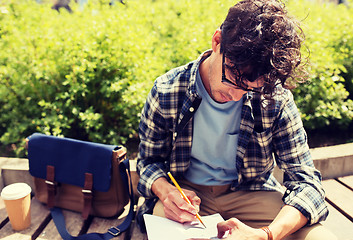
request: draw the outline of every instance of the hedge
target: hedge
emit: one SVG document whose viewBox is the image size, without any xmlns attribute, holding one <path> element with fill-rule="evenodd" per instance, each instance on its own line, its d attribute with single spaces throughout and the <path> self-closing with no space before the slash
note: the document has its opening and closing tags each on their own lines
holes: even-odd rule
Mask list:
<svg viewBox="0 0 353 240">
<path fill-rule="evenodd" d="M 352 98 L 353 88 L 347 88 L 353 84 L 353 31 L 352 27 L 353 21 L 351 17 L 353 13 L 353 8 L 347 8 L 344 4 L 336 5 L 332 3 L 320 4 L 316 4 L 315 1 L 302 1 L 291 1 L 289 7 L 294 15 L 303 20 L 303 28 L 306 34 L 306 45 L 310 52 L 310 63 L 308 67 L 310 74 L 310 80 L 307 84 L 303 84 L 293 91 L 295 95 L 297 104 L 302 114 L 304 125 L 307 129 L 314 129 L 332 126 L 346 128 L 352 123 L 353 115 L 353 103 Z"/>
<path fill-rule="evenodd" d="M 118 3 L 112 6 L 105 1 L 90 1 L 82 11 L 72 2 L 73 15 L 64 10 L 59 12 L 52 10 L 49 3 L 37 4 L 32 0 L 13 1 L 0 5 L 0 106 L 0 145 L 6 146 L 12 144 L 17 155 L 23 155 L 23 139 L 34 132 L 38 132 L 98 142 L 114 144 L 125 144 L 128 139 L 136 139 L 140 112 L 155 78 L 172 68 L 186 63 L 198 57 L 200 53 L 209 48 L 213 32 L 223 21 L 228 9 L 235 2 L 224 0 L 160 0 L 153 1 L 131 0 L 125 5 Z M 309 1 L 287 1 L 289 12 L 293 15 L 302 20 L 307 39 L 306 44 L 310 50 L 310 82 L 302 85 L 293 91 L 306 128 L 313 129 L 334 124 L 343 127 L 348 127 L 353 118 L 352 86 L 353 70 L 353 32 L 352 8 L 330 4 L 315 4 Z"/>
</svg>

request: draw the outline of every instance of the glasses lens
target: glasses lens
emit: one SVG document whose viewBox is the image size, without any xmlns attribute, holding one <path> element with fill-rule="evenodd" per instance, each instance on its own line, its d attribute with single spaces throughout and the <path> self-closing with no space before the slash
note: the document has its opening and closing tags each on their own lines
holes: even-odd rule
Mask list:
<svg viewBox="0 0 353 240">
<path fill-rule="evenodd" d="M 258 73 L 251 72 L 250 74 L 241 74 L 238 68 L 235 66 L 232 68 L 228 68 L 227 69 L 231 70 L 228 72 L 232 72 L 232 76 L 234 76 L 235 82 L 230 80 L 226 78 L 225 73 L 226 66 L 227 67 L 227 66 L 225 62 L 225 55 L 223 52 L 222 61 L 222 78 L 221 82 L 227 86 L 249 92 L 249 91 L 256 92 L 260 93 L 262 90 L 262 88 L 251 88 L 247 86 L 244 82 L 254 82 L 259 77 Z"/>
</svg>

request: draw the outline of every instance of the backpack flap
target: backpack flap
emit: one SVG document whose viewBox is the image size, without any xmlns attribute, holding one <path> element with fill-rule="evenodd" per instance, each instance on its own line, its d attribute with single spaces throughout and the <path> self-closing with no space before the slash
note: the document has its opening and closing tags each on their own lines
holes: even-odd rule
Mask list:
<svg viewBox="0 0 353 240">
<path fill-rule="evenodd" d="M 93 180 L 93 184 L 92 189 L 98 191 L 105 192 L 109 190 L 111 178 L 111 171 L 113 150 L 119 148 L 116 146 L 89 142 L 66 138 L 55 137 L 37 133 L 35 133 L 29 137 L 28 148 L 29 170 L 31 175 L 38 178 L 46 179 L 48 166 L 54 167 L 54 182 L 63 183 L 78 186 L 84 188 L 85 182 L 85 174 L 89 173 L 92 174 Z"/>
</svg>

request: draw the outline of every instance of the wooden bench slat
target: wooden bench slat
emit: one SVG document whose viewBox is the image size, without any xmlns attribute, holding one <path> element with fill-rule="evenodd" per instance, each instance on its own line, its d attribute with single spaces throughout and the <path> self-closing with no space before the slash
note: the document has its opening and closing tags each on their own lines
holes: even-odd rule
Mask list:
<svg viewBox="0 0 353 240">
<path fill-rule="evenodd" d="M 110 218 L 103 218 L 95 217 L 92 222 L 87 232 L 88 233 L 96 232 L 99 233 L 103 233 L 107 232 L 108 229 L 112 227 L 116 227 L 117 226 L 123 222 L 125 218 L 128 214 L 130 206 L 130 203 L 125 206 L 124 211 L 121 215 L 116 218 L 108 219 Z M 126 234 L 126 232 L 125 232 L 121 234 L 116 238 L 113 239 L 124 239 Z"/>
<path fill-rule="evenodd" d="M 80 213 L 73 212 L 71 211 L 63 210 L 63 214 L 65 219 L 66 225 L 66 227 L 69 233 L 74 236 L 77 236 L 81 230 L 81 229 L 83 225 L 84 221 L 82 218 Z M 51 220 L 47 226 L 46 226 L 42 232 L 39 237 L 50 240 L 62 240 L 53 220 Z"/>
<path fill-rule="evenodd" d="M 30 240 L 32 239 L 31 236 L 30 236 L 23 234 L 19 233 L 15 233 L 13 234 L 12 234 L 3 238 L 0 239 L 3 240 Z M 37 238 L 35 239 L 37 240 L 47 240 L 39 237 Z"/>
<path fill-rule="evenodd" d="M 147 234 L 143 233 L 141 233 L 137 224 L 136 219 L 135 219 L 132 224 L 130 230 L 130 239 L 135 240 L 147 240 Z M 137 210 L 141 207 L 145 200 L 145 198 L 143 197 L 139 197 L 136 204 Z"/>
<path fill-rule="evenodd" d="M 352 189 L 353 189 L 353 174 L 352 176 L 342 177 L 338 178 L 338 180 L 342 182 L 348 186 Z"/>
<path fill-rule="evenodd" d="M 1 197 L 0 198 L 0 224 L 7 218 L 7 214 L 5 206 L 3 201 Z"/>
<path fill-rule="evenodd" d="M 338 207 L 346 214 L 352 219 L 353 219 L 353 191 L 344 186 L 337 181 L 332 179 L 328 180 L 326 180 L 322 182 L 324 188 L 326 192 L 326 196 L 328 201 L 331 202 Z"/>
<path fill-rule="evenodd" d="M 9 221 L 1 230 L 0 233 L 0 238 L 13 235 L 13 234 L 17 233 L 31 237 L 38 228 L 42 222 L 49 213 L 45 206 L 44 206 L 40 203 L 34 199 L 33 198 L 31 205 L 31 223 L 30 227 L 24 230 L 18 232 L 13 230 Z M 6 211 L 5 212 L 7 215 Z"/>
<path fill-rule="evenodd" d="M 113 226 L 117 226 L 119 223 L 123 222 L 125 216 L 124 213 L 116 219 L 111 219 L 94 217 L 88 229 L 87 233 L 97 232 L 100 233 L 106 233 L 109 228 Z M 84 224 L 84 220 L 82 218 L 80 213 L 69 211 L 63 210 L 63 214 L 65 218 L 66 222 L 66 226 L 69 233 L 74 236 L 77 236 L 80 232 Z M 39 236 L 43 239 L 57 240 L 61 240 L 60 236 L 53 220 L 51 220 L 47 226 Z M 124 232 L 119 237 L 114 239 L 124 239 Z"/>
<path fill-rule="evenodd" d="M 24 234 L 18 233 L 14 233 L 10 235 L 9 235 L 0 239 L 5 240 L 30 240 L 31 238 L 32 237 Z"/>
<path fill-rule="evenodd" d="M 331 205 L 328 202 L 327 204 L 329 211 L 329 215 L 326 221 L 322 222 L 323 227 L 324 226 L 331 231 L 336 235 L 338 239 L 343 240 L 353 240 L 353 233 L 352 222 L 350 221 Z"/>
<path fill-rule="evenodd" d="M 138 227 L 136 222 L 133 222 L 131 226 L 131 239 L 134 240 L 145 240 L 149 239 L 147 238 L 147 234 L 141 233 L 141 232 Z"/>
<path fill-rule="evenodd" d="M 96 232 L 99 233 L 106 233 L 108 229 L 112 227 L 112 226 L 116 226 L 123 222 L 124 219 L 118 219 L 120 218 L 115 219 L 111 219 L 101 218 L 95 217 L 92 222 L 87 232 L 88 233 Z M 119 237 L 113 238 L 119 240 L 123 240 L 125 235 L 125 233 L 123 233 L 118 236 Z"/>
</svg>

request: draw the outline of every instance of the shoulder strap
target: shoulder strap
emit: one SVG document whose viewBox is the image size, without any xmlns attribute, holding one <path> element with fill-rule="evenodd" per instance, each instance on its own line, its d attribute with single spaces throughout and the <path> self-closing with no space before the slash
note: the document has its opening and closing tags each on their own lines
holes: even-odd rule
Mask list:
<svg viewBox="0 0 353 240">
<path fill-rule="evenodd" d="M 65 240 L 107 240 L 116 237 L 127 230 L 131 224 L 134 217 L 134 199 L 129 164 L 129 160 L 127 157 L 119 166 L 120 173 L 124 184 L 125 189 L 131 189 L 128 191 L 130 200 L 130 205 L 129 212 L 124 221 L 124 222 L 117 226 L 109 228 L 106 233 L 90 233 L 82 235 L 76 236 L 78 237 L 71 236 L 69 232 L 67 231 L 64 217 L 60 208 L 55 207 L 51 209 L 51 215 L 61 237 Z"/>
<path fill-rule="evenodd" d="M 177 123 L 176 129 L 176 133 L 178 134 L 184 129 L 186 125 L 194 115 L 201 103 L 202 99 L 200 98 L 195 98 L 195 99 L 184 115 L 180 123 L 179 124 Z"/>
<path fill-rule="evenodd" d="M 253 104 L 252 109 L 253 107 L 254 123 L 254 130 L 257 132 L 263 132 L 262 117 L 261 105 L 261 101 L 259 97 L 255 97 L 253 100 Z"/>
</svg>

